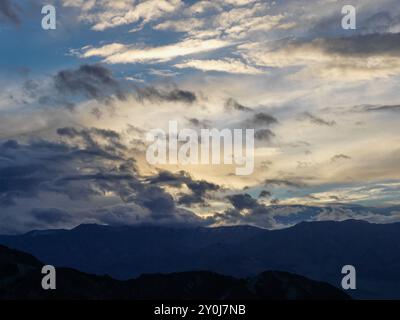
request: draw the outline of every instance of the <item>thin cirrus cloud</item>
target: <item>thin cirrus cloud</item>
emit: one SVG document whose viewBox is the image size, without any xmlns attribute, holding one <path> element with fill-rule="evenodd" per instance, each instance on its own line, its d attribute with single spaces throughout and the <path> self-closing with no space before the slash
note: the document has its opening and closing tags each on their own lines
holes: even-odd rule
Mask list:
<svg viewBox="0 0 400 320">
<path fill-rule="evenodd" d="M 161 46 L 145 47 L 138 47 L 116 43 L 107 45 L 97 48 L 83 48 L 83 51 L 80 56 L 84 58 L 101 57 L 105 63 L 114 64 L 164 62 L 169 61 L 175 58 L 211 51 L 229 46 L 231 43 L 227 41 L 215 39 L 204 40 L 192 39 L 185 39 L 180 42 L 173 44 Z"/>
<path fill-rule="evenodd" d="M 230 73 L 243 74 L 249 74 L 254 75 L 261 74 L 264 72 L 256 68 L 257 67 L 250 66 L 238 60 L 229 58 L 222 60 L 191 60 L 175 65 L 175 67 L 183 69 L 184 68 L 191 68 L 200 70 L 205 71 L 213 71 Z"/>
</svg>

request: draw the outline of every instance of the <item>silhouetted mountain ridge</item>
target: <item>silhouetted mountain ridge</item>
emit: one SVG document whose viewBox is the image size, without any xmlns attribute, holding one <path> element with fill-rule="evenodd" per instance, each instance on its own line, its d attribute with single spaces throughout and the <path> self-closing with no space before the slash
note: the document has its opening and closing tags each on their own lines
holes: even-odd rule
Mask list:
<svg viewBox="0 0 400 320">
<path fill-rule="evenodd" d="M 336 287 L 340 286 L 342 277 L 341 270 L 344 265 L 354 265 L 357 271 L 357 290 L 351 292 L 352 296 L 364 298 L 400 298 L 400 223 L 388 224 L 375 224 L 354 220 L 340 222 L 305 222 L 290 228 L 279 230 L 266 230 L 253 227 L 193 228 L 180 228 L 157 226 L 113 226 L 83 225 L 71 230 L 42 231 L 14 236 L 0 236 L 0 243 L 29 253 L 50 264 L 68 267 L 99 275 L 108 274 L 115 278 L 123 280 L 133 278 L 145 273 L 165 273 L 206 270 L 236 277 L 253 277 L 266 270 L 279 270 L 303 275 L 309 278 L 330 283 Z"/>
<path fill-rule="evenodd" d="M 42 276 L 41 271 L 43 264 L 30 255 L 0 246 L 0 299 L 32 299 L 36 300 L 49 299 L 100 299 L 108 300 L 112 299 L 133 300 L 225 300 L 240 299 L 249 300 L 272 299 L 276 300 L 297 299 L 350 299 L 344 292 L 326 283 L 318 282 L 293 274 L 274 271 L 263 273 L 254 278 L 244 279 L 239 279 L 210 272 L 190 272 L 167 274 L 142 275 L 138 279 L 123 281 L 115 280 L 108 276 L 101 276 L 91 275 L 67 268 L 57 268 L 56 277 L 57 290 L 42 290 L 41 285 Z"/>
</svg>

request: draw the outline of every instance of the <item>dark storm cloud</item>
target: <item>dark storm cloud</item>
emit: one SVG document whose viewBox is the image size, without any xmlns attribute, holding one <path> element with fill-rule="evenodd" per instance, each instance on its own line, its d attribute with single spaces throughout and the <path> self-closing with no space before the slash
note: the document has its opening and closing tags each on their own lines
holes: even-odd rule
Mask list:
<svg viewBox="0 0 400 320">
<path fill-rule="evenodd" d="M 240 111 L 251 112 L 254 111 L 250 108 L 243 105 L 239 103 L 235 100 L 233 98 L 229 98 L 225 103 L 225 109 L 229 110 Z"/>
<path fill-rule="evenodd" d="M 135 203 L 148 210 L 150 214 L 151 219 L 147 218 L 145 222 L 149 222 L 173 224 L 179 224 L 183 223 L 186 224 L 205 225 L 212 222 L 199 217 L 190 211 L 177 208 L 175 199 L 167 192 L 158 186 L 152 185 L 142 185 L 137 189 L 136 194 L 132 200 Z M 164 184 L 175 183 L 169 179 L 162 179 Z M 193 203 L 189 201 L 188 203 L 181 203 L 189 206 Z"/>
<path fill-rule="evenodd" d="M 156 176 L 148 178 L 148 181 L 152 184 L 170 185 L 170 186 L 174 185 L 179 187 L 185 184 L 189 189 L 197 194 L 202 195 L 209 191 L 216 191 L 220 189 L 220 186 L 203 180 L 194 180 L 186 171 L 181 171 L 177 173 L 173 173 L 168 171 L 161 171 Z"/>
<path fill-rule="evenodd" d="M 156 220 L 164 218 L 174 214 L 176 208 L 175 206 L 175 202 L 172 196 L 164 191 L 163 189 L 154 186 L 150 186 L 150 187 L 143 190 L 139 195 L 137 201 L 144 207 L 150 210 L 153 214 L 153 216 Z"/>
<path fill-rule="evenodd" d="M 227 209 L 222 213 L 218 213 L 214 214 L 212 218 L 214 221 L 214 223 L 221 223 L 229 225 L 252 225 L 260 227 L 264 227 L 269 228 L 275 225 L 275 222 L 271 213 L 270 208 L 262 204 L 259 204 L 256 199 L 252 198 L 249 194 L 236 194 L 238 195 L 229 196 L 228 198 L 234 208 Z M 243 212 L 244 209 L 247 212 Z"/>
<path fill-rule="evenodd" d="M 72 138 L 79 137 L 84 137 L 86 141 L 90 142 L 90 144 L 93 144 L 93 139 L 90 139 L 91 134 L 94 134 L 102 137 L 108 139 L 114 139 L 118 140 L 120 139 L 120 135 L 116 132 L 111 130 L 100 129 L 96 128 L 79 130 L 70 127 L 67 127 L 63 128 L 59 128 L 56 132 L 60 135 L 68 136 Z"/>
<path fill-rule="evenodd" d="M 115 153 L 120 150 L 125 150 L 126 148 L 120 141 L 120 136 L 116 131 L 95 128 L 83 129 L 77 130 L 79 129 L 68 127 L 63 128 L 58 128 L 57 132 L 59 136 L 66 137 L 71 140 L 78 140 L 84 143 L 88 147 L 92 148 L 92 151 L 95 150 L 99 151 L 100 154 L 102 151 L 106 151 Z M 98 147 L 105 142 L 108 143 L 104 150 Z"/>
<path fill-rule="evenodd" d="M 333 121 L 329 121 L 316 116 L 308 112 L 305 112 L 301 117 L 301 119 L 303 119 L 307 120 L 316 125 L 323 126 L 335 126 L 337 122 Z"/>
<path fill-rule="evenodd" d="M 196 118 L 191 118 L 187 120 L 191 125 L 197 128 L 202 128 L 207 129 L 205 128 L 210 128 L 210 122 L 206 120 L 200 120 Z"/>
<path fill-rule="evenodd" d="M 234 209 L 229 209 L 224 212 L 224 217 L 217 215 L 214 217 L 217 219 L 224 219 L 227 223 L 242 224 L 251 224 L 264 227 L 268 227 L 273 226 L 274 222 L 272 217 L 270 208 L 260 203 L 250 195 L 246 193 L 247 194 L 237 194 L 227 197 L 231 204 L 233 205 Z M 265 197 L 267 192 L 267 191 L 263 190 L 266 192 L 263 193 Z M 245 214 L 243 214 L 243 210 L 247 210 Z"/>
<path fill-rule="evenodd" d="M 69 182 L 78 181 L 107 181 L 111 182 L 125 180 L 136 180 L 136 179 L 133 175 L 127 174 L 117 174 L 101 173 L 97 173 L 95 174 L 84 174 L 68 176 L 62 178 L 55 181 L 56 186 L 57 185 L 63 185 Z"/>
<path fill-rule="evenodd" d="M 41 81 L 26 80 L 23 87 L 24 98 L 40 105 L 50 106 L 63 107 L 71 111 L 75 110 L 76 105 L 86 99 L 93 99 L 111 108 L 116 100 L 126 100 L 131 93 L 132 88 L 129 89 L 121 80 L 115 78 L 111 70 L 99 64 L 84 64 L 77 68 L 65 69 L 58 72 L 52 77 L 50 82 L 46 81 Z M 103 111 L 98 108 L 92 112 L 99 117 L 103 116 Z"/>
<path fill-rule="evenodd" d="M 216 221 L 220 221 L 224 223 L 236 225 L 242 224 L 244 216 L 241 214 L 240 210 L 234 209 L 228 209 L 221 213 L 216 213 L 213 217 Z"/>
<path fill-rule="evenodd" d="M 149 87 L 136 88 L 136 96 L 139 101 L 150 100 L 148 101 L 153 101 L 180 102 L 188 104 L 191 104 L 197 101 L 197 97 L 196 94 L 190 91 L 175 88 L 171 90 L 161 89 L 149 86 Z"/>
<path fill-rule="evenodd" d="M 356 106 L 355 109 L 357 111 L 373 112 L 376 111 L 385 111 L 400 112 L 400 105 L 363 105 L 361 106 Z"/>
<path fill-rule="evenodd" d="M 175 89 L 171 91 L 165 96 L 164 95 L 165 100 L 174 102 L 176 101 L 180 101 L 188 103 L 192 103 L 196 101 L 196 95 L 192 92 L 184 90 L 176 89 Z"/>
<path fill-rule="evenodd" d="M 204 203 L 205 198 L 208 192 L 216 191 L 221 190 L 220 186 L 210 182 L 203 180 L 195 180 L 187 173 L 183 171 L 176 173 L 165 171 L 161 171 L 157 176 L 151 177 L 147 179 L 152 185 L 156 184 L 160 185 L 164 185 L 173 186 L 179 188 L 186 184 L 188 189 L 193 193 L 191 194 L 182 195 L 179 200 L 179 203 L 189 205 L 197 203 Z"/>
<path fill-rule="evenodd" d="M 255 139 L 262 141 L 270 141 L 276 135 L 269 129 L 257 129 L 255 132 Z"/>
<path fill-rule="evenodd" d="M 121 88 L 118 81 L 114 78 L 110 70 L 100 65 L 95 64 L 93 65 L 86 64 L 81 66 L 77 69 L 67 70 L 63 70 L 57 73 L 57 74 L 54 78 L 54 83 L 57 90 L 63 94 L 79 94 L 89 98 L 103 101 L 109 99 L 109 95 L 114 94 L 118 99 L 122 100 L 126 99 L 125 94 Z"/>
<path fill-rule="evenodd" d="M 360 35 L 349 37 L 325 39 L 320 39 L 314 40 L 310 46 L 319 48 L 328 53 L 337 54 L 345 56 L 355 56 L 359 57 L 384 54 L 386 55 L 397 56 L 400 52 L 400 33 L 387 33 L 385 34 L 376 34 Z"/>
<path fill-rule="evenodd" d="M 220 189 L 220 186 L 216 185 L 216 184 L 205 181 L 206 180 L 197 181 L 191 180 L 193 181 L 187 181 L 186 184 L 189 189 L 196 194 L 203 196 L 206 192 L 211 191 L 216 191 Z"/>
<path fill-rule="evenodd" d="M 181 206 L 182 205 L 190 207 L 195 204 L 204 204 L 205 202 L 203 197 L 199 195 L 193 194 L 185 194 L 179 197 L 178 202 Z"/>
<path fill-rule="evenodd" d="M 176 174 L 168 171 L 160 171 L 157 175 L 149 178 L 148 177 L 148 181 L 152 184 L 163 184 L 174 185 L 178 187 L 182 186 L 182 184 L 186 183 L 186 181 L 191 179 L 189 175 L 185 172 L 181 171 L 177 173 Z"/>
<path fill-rule="evenodd" d="M 6 230 L 25 228 L 69 227 L 87 221 L 102 223 L 141 223 L 155 223 L 207 225 L 213 223 L 213 219 L 204 219 L 187 210 L 177 207 L 176 203 L 189 207 L 194 203 L 204 203 L 208 192 L 219 190 L 219 186 L 203 180 L 199 181 L 193 180 L 185 171 L 175 174 L 164 171 L 145 179 L 138 174 L 135 161 L 130 154 L 129 149 L 122 144 L 120 135 L 116 132 L 94 128 L 87 129 L 61 128 L 57 131 L 62 138 L 59 142 L 40 140 L 24 143 L 11 140 L 0 143 L 0 207 L 9 212 L 16 212 L 7 216 L 0 214 L 0 222 Z M 178 196 L 177 200 L 162 187 L 181 187 L 184 183 L 190 191 L 190 194 Z M 21 212 L 20 204 L 26 198 L 43 206 Z M 84 207 L 78 212 L 69 212 L 67 202 L 78 202 Z M 98 202 L 108 198 L 116 205 L 102 207 Z M 54 197 L 61 197 L 60 208 L 54 207 Z"/>
<path fill-rule="evenodd" d="M 13 205 L 15 199 L 37 197 L 40 192 L 53 192 L 67 195 L 71 198 L 79 197 L 84 198 L 110 190 L 117 191 L 123 196 L 123 185 L 121 180 L 133 184 L 135 172 L 135 164 L 132 158 L 122 156 L 121 143 L 117 140 L 118 136 L 110 132 L 98 129 L 78 130 L 64 128 L 59 130 L 59 133 L 64 135 L 69 134 L 65 142 L 54 142 L 42 140 L 32 142 L 28 144 L 20 144 L 15 141 L 7 141 L 0 145 L 0 177 L 0 200 L 2 204 Z M 79 135 L 83 135 L 85 142 L 78 146 L 72 138 Z M 71 188 L 71 183 L 86 181 L 75 188 Z M 108 141 L 105 137 L 111 137 Z"/>
<path fill-rule="evenodd" d="M 255 139 L 259 141 L 264 141 L 269 142 L 275 135 L 273 131 L 269 128 L 270 126 L 278 123 L 278 120 L 274 117 L 264 112 L 254 114 L 251 118 L 249 118 L 243 121 L 242 126 L 245 128 L 255 129 Z"/>
<path fill-rule="evenodd" d="M 268 198 L 272 196 L 272 193 L 270 191 L 266 190 L 262 190 L 259 195 L 259 198 Z"/>
<path fill-rule="evenodd" d="M 113 74 L 112 70 L 100 64 L 84 64 L 77 68 L 65 69 L 58 72 L 52 77 L 50 82 L 27 79 L 24 83 L 21 89 L 22 95 L 20 98 L 12 98 L 16 103 L 25 104 L 37 104 L 40 106 L 47 106 L 62 107 L 72 112 L 76 111 L 76 106 L 86 100 L 95 100 L 101 105 L 92 107 L 91 113 L 97 118 L 101 118 L 105 112 L 113 116 L 116 101 L 124 101 L 128 99 L 134 99 L 142 103 L 146 101 L 155 102 L 179 102 L 187 104 L 194 104 L 198 99 L 195 93 L 187 90 L 182 90 L 175 86 L 169 89 L 163 88 L 158 88 L 151 86 L 139 87 L 117 77 Z"/>
<path fill-rule="evenodd" d="M 254 209 L 259 206 L 259 205 L 256 199 L 252 198 L 249 194 L 238 194 L 230 196 L 227 197 L 231 203 L 237 210 L 250 209 Z"/>
<path fill-rule="evenodd" d="M 0 205 L 14 205 L 14 197 L 27 197 L 27 198 L 36 196 L 38 192 L 37 187 L 46 180 L 41 174 L 46 169 L 43 165 L 33 164 L 21 165 L 23 166 L 10 165 L 0 169 Z"/>
<path fill-rule="evenodd" d="M 334 155 L 331 159 L 331 162 L 336 162 L 342 160 L 350 160 L 351 158 L 352 157 L 342 154 L 336 154 L 338 155 Z"/>
<path fill-rule="evenodd" d="M 9 203 L 14 199 L 38 196 L 39 192 L 49 192 L 63 194 L 72 199 L 88 199 L 96 195 L 101 195 L 107 192 L 113 192 L 123 199 L 129 196 L 137 185 L 135 160 L 130 157 L 125 156 L 123 152 L 127 148 L 121 145 L 118 134 L 108 131 L 94 128 L 78 130 L 71 128 L 59 129 L 59 134 L 63 136 L 65 141 L 57 143 L 48 141 L 37 141 L 22 145 L 15 142 L 6 142 L 0 146 L 0 153 L 5 156 L 0 160 L 0 170 L 4 170 L 9 176 L 2 185 L 1 191 L 1 198 Z M 76 137 L 82 138 L 77 145 Z M 13 161 L 6 161 L 7 157 Z"/>
<path fill-rule="evenodd" d="M 0 0 L 0 22 L 2 17 L 16 25 L 20 25 L 21 22 L 19 16 L 18 12 L 18 8 L 13 4 L 11 0 Z"/>
<path fill-rule="evenodd" d="M 245 122 L 247 126 L 251 127 L 255 127 L 270 126 L 270 125 L 278 123 L 278 120 L 274 117 L 266 113 L 262 112 L 256 114 L 252 117 L 246 120 Z"/>
</svg>

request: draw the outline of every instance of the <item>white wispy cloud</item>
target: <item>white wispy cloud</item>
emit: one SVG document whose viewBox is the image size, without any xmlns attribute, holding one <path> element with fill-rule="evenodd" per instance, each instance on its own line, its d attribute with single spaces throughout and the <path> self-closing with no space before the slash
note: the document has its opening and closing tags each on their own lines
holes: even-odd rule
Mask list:
<svg viewBox="0 0 400 320">
<path fill-rule="evenodd" d="M 263 71 L 258 69 L 255 67 L 246 64 L 238 60 L 229 58 L 222 60 L 191 60 L 175 65 L 175 67 L 180 68 L 191 68 L 200 70 L 205 71 L 214 71 L 230 73 L 243 74 L 252 74 L 254 75 L 263 73 Z"/>
<path fill-rule="evenodd" d="M 116 1 L 114 0 L 63 0 L 63 5 L 67 7 L 74 7 L 81 10 L 80 19 L 82 21 L 91 24 L 93 30 L 102 31 L 107 29 L 129 24 L 138 23 L 142 25 L 158 19 L 171 13 L 179 9 L 183 4 L 181 0 L 145 0 L 141 1 L 123 0 Z"/>
<path fill-rule="evenodd" d="M 104 62 L 111 64 L 123 63 L 143 63 L 162 62 L 169 61 L 175 58 L 211 51 L 232 45 L 232 43 L 228 41 L 216 39 L 202 40 L 188 38 L 173 44 L 155 47 L 138 47 L 116 43 L 110 44 L 97 48 L 93 48 L 83 49 L 81 56 L 82 58 L 99 57 L 104 58 Z"/>
<path fill-rule="evenodd" d="M 208 34 L 225 39 L 242 39 L 247 38 L 257 32 L 265 32 L 274 29 L 287 29 L 292 28 L 297 24 L 292 21 L 287 21 L 285 14 L 271 14 L 270 10 L 271 6 L 267 3 L 260 1 L 221 1 L 213 3 L 201 1 L 188 8 L 180 15 L 157 24 L 153 28 L 157 30 L 169 30 L 181 32 L 186 32 L 192 36 Z"/>
<path fill-rule="evenodd" d="M 375 39 L 371 37 L 371 39 L 365 38 L 365 44 L 360 44 L 356 38 L 342 38 L 326 40 L 320 39 L 304 43 L 289 43 L 276 49 L 267 44 L 261 43 L 250 43 L 238 46 L 244 58 L 252 63 L 262 66 L 283 69 L 283 68 L 298 67 L 302 68 L 303 72 L 300 77 L 305 75 L 338 81 L 352 82 L 357 81 L 371 80 L 379 78 L 386 78 L 400 74 L 400 60 L 397 54 L 399 50 L 394 44 L 390 44 L 388 50 L 375 50 L 374 45 L 377 49 L 381 45 L 385 46 L 383 37 Z M 382 44 L 376 44 L 377 39 Z M 348 52 L 341 47 L 348 48 Z"/>
<path fill-rule="evenodd" d="M 205 22 L 205 20 L 198 18 L 187 18 L 189 19 L 175 20 L 168 20 L 161 23 L 153 27 L 156 30 L 171 30 L 179 32 L 189 32 L 195 29 L 198 29 L 204 26 Z"/>
</svg>

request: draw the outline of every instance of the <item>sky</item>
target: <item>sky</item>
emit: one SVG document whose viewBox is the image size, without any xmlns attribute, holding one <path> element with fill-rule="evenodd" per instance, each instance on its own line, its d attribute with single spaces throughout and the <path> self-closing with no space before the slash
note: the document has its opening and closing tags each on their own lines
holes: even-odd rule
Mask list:
<svg viewBox="0 0 400 320">
<path fill-rule="evenodd" d="M 52 0 L 34 1 L 0 0 L 0 233 L 13 233 L 45 228 L 71 228 L 82 223 L 96 223 L 113 225 L 147 223 L 186 226 L 254 225 L 265 228 L 283 228 L 302 221 L 358 219 L 381 223 L 398 221 L 400 217 L 400 129 L 398 123 L 400 112 L 399 86 L 400 64 L 400 8 L 397 0 L 312 0 L 283 1 L 237 0 L 193 1 L 171 0 Z M 255 170 L 250 176 L 237 176 L 233 165 L 150 165 L 146 160 L 146 133 L 155 128 L 167 129 L 169 121 L 178 121 L 180 128 L 255 129 Z M 56 7 L 56 30 L 43 30 L 41 8 L 47 4 Z M 350 4 L 356 8 L 356 30 L 342 29 L 342 6 Z"/>
</svg>

